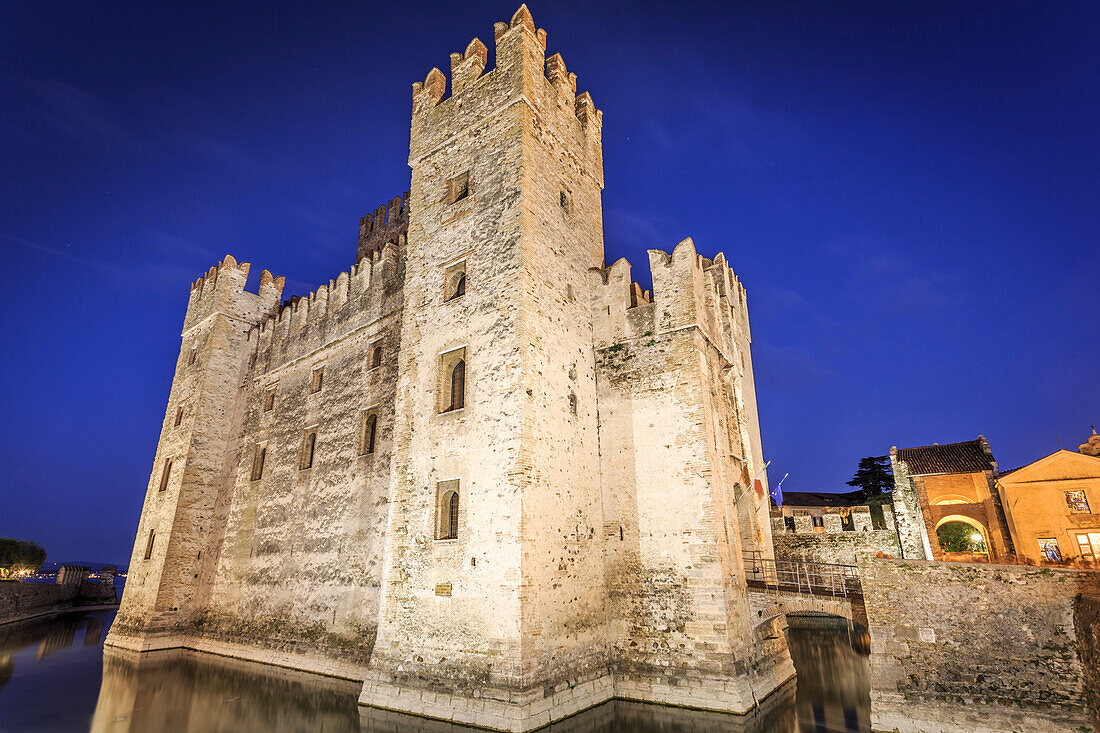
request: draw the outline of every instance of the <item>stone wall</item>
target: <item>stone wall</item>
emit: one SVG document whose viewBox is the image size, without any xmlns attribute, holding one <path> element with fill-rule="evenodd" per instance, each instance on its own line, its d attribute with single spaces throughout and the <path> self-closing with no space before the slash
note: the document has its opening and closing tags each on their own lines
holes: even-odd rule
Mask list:
<svg viewBox="0 0 1100 733">
<path fill-rule="evenodd" d="M 873 559 L 860 564 L 871 642 L 872 727 L 876 730 L 921 731 L 1032 731 L 1088 729 L 1087 703 L 1096 696 L 1096 634 L 1087 634 L 1100 592 L 1100 574 L 1084 571 L 1012 566 Z M 1091 599 L 1080 606 L 1079 597 Z"/>
<path fill-rule="evenodd" d="M 0 581 L 0 625 L 45 615 L 62 612 L 83 606 L 116 605 L 117 600 L 112 576 L 100 582 L 83 581 L 78 583 L 53 584 Z"/>
<path fill-rule="evenodd" d="M 1077 637 L 1080 660 L 1086 672 L 1087 677 L 1085 681 L 1086 698 L 1093 728 L 1100 731 L 1100 598 L 1083 596 L 1078 599 L 1075 610 L 1074 626 Z"/>
<path fill-rule="evenodd" d="M 860 557 L 873 556 L 880 552 L 893 557 L 901 557 L 901 549 L 891 507 L 885 504 L 882 508 L 883 529 L 875 529 L 870 506 L 843 508 L 828 507 L 819 509 L 787 507 L 771 510 L 772 536 L 776 560 L 855 565 Z M 821 522 L 815 526 L 815 515 L 820 516 Z M 850 520 L 845 522 L 845 515 L 850 515 Z"/>
</svg>

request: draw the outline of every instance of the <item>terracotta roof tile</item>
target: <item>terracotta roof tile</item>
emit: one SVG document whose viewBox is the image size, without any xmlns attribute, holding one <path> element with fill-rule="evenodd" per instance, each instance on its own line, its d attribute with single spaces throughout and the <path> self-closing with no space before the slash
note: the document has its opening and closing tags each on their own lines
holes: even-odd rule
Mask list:
<svg viewBox="0 0 1100 733">
<path fill-rule="evenodd" d="M 985 451 L 981 439 L 963 442 L 901 449 L 897 450 L 897 458 L 907 464 L 910 475 L 921 475 L 980 472 L 994 469 L 993 457 Z"/>
</svg>

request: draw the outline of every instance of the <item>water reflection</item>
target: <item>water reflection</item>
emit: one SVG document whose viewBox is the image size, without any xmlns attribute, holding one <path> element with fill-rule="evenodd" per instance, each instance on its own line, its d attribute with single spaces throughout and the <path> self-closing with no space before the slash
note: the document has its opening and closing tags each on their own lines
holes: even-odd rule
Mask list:
<svg viewBox="0 0 1100 733">
<path fill-rule="evenodd" d="M 103 638 L 116 612 L 110 611 L 75 612 L 0 627 L 0 731 L 79 731 L 88 729 L 96 703 L 101 677 L 101 653 Z"/>
<path fill-rule="evenodd" d="M 139 655 L 101 647 L 114 611 L 70 614 L 45 621 L 0 628 L 0 730 L 87 730 L 105 733 L 208 731 L 284 731 L 452 733 L 472 728 L 357 706 L 360 684 L 219 657 L 175 650 Z M 866 650 L 860 647 L 860 636 L 851 636 L 845 621 L 793 618 L 788 640 L 800 679 L 767 698 L 752 715 L 740 717 L 616 700 L 550 726 L 552 733 L 658 733 L 730 731 L 737 733 L 795 733 L 869 730 L 868 672 Z"/>
<path fill-rule="evenodd" d="M 870 731 L 869 662 L 869 636 L 863 627 L 850 625 L 844 620 L 829 616 L 806 615 L 789 617 L 788 643 L 796 669 L 798 692 L 796 700 L 799 732 L 804 733 L 821 733 L 839 731 Z"/>
</svg>

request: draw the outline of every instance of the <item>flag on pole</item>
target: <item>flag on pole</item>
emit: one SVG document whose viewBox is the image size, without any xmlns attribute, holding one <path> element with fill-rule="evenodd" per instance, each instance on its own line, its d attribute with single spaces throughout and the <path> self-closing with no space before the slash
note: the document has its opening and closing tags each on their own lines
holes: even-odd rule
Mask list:
<svg viewBox="0 0 1100 733">
<path fill-rule="evenodd" d="M 785 474 L 783 478 L 770 490 L 771 497 L 775 500 L 777 506 L 782 506 L 783 498 L 781 487 L 783 482 L 789 474 Z"/>
<path fill-rule="evenodd" d="M 765 496 L 765 492 L 762 481 L 762 477 L 771 461 L 767 461 L 756 477 L 753 484 L 753 488 L 756 494 L 758 500 L 762 500 Z"/>
</svg>

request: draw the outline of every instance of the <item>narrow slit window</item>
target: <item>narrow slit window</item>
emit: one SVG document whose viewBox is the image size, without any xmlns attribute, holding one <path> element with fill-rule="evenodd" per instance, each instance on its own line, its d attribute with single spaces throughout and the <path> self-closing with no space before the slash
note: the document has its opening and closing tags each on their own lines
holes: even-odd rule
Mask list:
<svg viewBox="0 0 1100 733">
<path fill-rule="evenodd" d="M 371 368 L 373 369 L 381 366 L 383 353 L 381 344 L 377 344 L 372 348 L 371 363 Z"/>
<path fill-rule="evenodd" d="M 265 394 L 264 403 L 264 411 L 269 412 L 274 409 L 276 394 L 276 388 L 269 388 Z"/>
<path fill-rule="evenodd" d="M 575 393 L 570 393 L 569 398 L 569 408 L 572 415 L 577 415 L 578 411 L 577 398 Z"/>
<path fill-rule="evenodd" d="M 324 367 L 320 367 L 313 370 L 311 376 L 311 380 L 310 393 L 317 393 L 322 390 L 324 382 Z"/>
<path fill-rule="evenodd" d="M 257 445 L 255 448 L 251 476 L 251 481 L 256 481 L 262 478 L 266 456 L 266 445 Z"/>
<path fill-rule="evenodd" d="M 312 468 L 314 462 L 317 434 L 316 431 L 310 431 L 304 436 L 302 446 L 299 466 L 300 470 L 304 470 Z"/>
<path fill-rule="evenodd" d="M 376 413 L 368 413 L 365 417 L 363 426 L 363 430 L 361 454 L 367 455 L 375 453 L 377 431 L 377 425 L 378 419 Z"/>
<path fill-rule="evenodd" d="M 458 539 L 460 498 L 459 496 L 459 480 L 451 480 L 438 483 L 437 489 L 436 532 L 436 539 L 443 540 Z"/>
<path fill-rule="evenodd" d="M 155 530 L 150 529 L 148 537 L 146 549 L 145 550 L 144 559 L 148 560 L 151 558 L 154 546 L 155 536 Z"/>
<path fill-rule="evenodd" d="M 183 417 L 183 411 L 184 413 L 183 407 L 178 407 L 176 413 L 174 421 L 174 426 L 178 427 L 181 425 Z"/>
<path fill-rule="evenodd" d="M 173 463 L 173 459 L 169 458 L 165 462 L 162 472 L 162 475 L 159 487 L 159 492 L 163 492 L 167 490 L 168 485 L 171 474 Z"/>
<path fill-rule="evenodd" d="M 450 401 L 448 410 L 455 410 L 464 408 L 465 378 L 465 361 L 460 359 L 452 368 L 450 378 Z"/>
<path fill-rule="evenodd" d="M 197 348 L 192 348 L 189 353 L 188 360 L 188 365 L 191 365 L 195 363 L 197 359 Z"/>
</svg>

